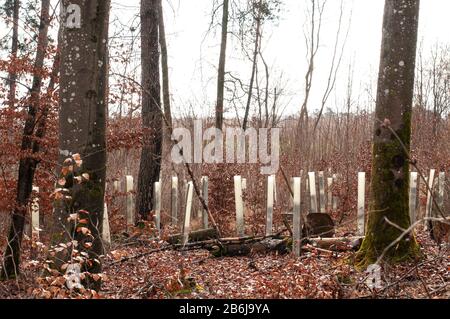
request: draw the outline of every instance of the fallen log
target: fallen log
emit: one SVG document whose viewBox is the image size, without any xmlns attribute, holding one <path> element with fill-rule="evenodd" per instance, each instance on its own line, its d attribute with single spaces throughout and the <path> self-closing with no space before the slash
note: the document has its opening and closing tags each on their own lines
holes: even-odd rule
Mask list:
<svg viewBox="0 0 450 319">
<path fill-rule="evenodd" d="M 327 250 L 334 251 L 341 251 L 358 250 L 364 237 L 347 237 L 325 238 L 315 238 L 307 239 L 306 242 L 312 246 Z"/>
<path fill-rule="evenodd" d="M 265 253 L 269 252 L 276 251 L 280 253 L 285 253 L 289 252 L 290 237 L 284 239 L 266 238 L 262 240 L 256 241 L 248 241 L 243 243 L 229 242 L 225 242 L 221 241 L 216 244 L 211 246 L 207 248 L 213 256 L 218 257 L 224 257 L 243 256 L 260 253 Z"/>
<path fill-rule="evenodd" d="M 218 233 L 216 229 L 212 228 L 208 229 L 206 229 L 195 231 L 189 233 L 189 242 L 199 242 L 212 239 L 217 239 L 218 237 Z M 176 234 L 168 237 L 167 242 L 172 245 L 181 244 L 183 239 L 183 234 Z"/>
<path fill-rule="evenodd" d="M 109 264 L 111 265 L 128 261 L 134 259 L 144 257 L 153 253 L 171 250 L 180 250 L 184 251 L 202 249 L 207 250 L 215 257 L 222 257 L 245 256 L 258 253 L 277 252 L 282 254 L 289 253 L 292 247 L 292 237 L 281 237 L 278 235 L 259 237 L 228 238 L 217 239 L 213 239 L 197 242 L 190 242 L 184 245 L 180 244 L 171 244 L 132 256 L 126 257 Z M 330 252 L 356 250 L 360 247 L 363 237 L 341 237 L 339 238 L 317 238 L 303 239 L 302 244 L 308 248 L 314 247 L 320 250 Z"/>
<path fill-rule="evenodd" d="M 286 237 L 284 238 L 268 238 L 260 239 L 256 238 L 240 242 L 236 239 L 232 239 L 231 241 L 221 241 L 216 244 L 206 247 L 214 257 L 223 257 L 242 256 L 260 253 L 266 253 L 275 251 L 281 254 L 289 253 L 292 249 L 292 241 L 291 237 Z M 318 248 L 320 250 L 330 252 L 340 252 L 354 250 L 358 250 L 362 242 L 363 237 L 343 237 L 339 238 L 312 238 L 303 240 L 302 245 Z"/>
</svg>

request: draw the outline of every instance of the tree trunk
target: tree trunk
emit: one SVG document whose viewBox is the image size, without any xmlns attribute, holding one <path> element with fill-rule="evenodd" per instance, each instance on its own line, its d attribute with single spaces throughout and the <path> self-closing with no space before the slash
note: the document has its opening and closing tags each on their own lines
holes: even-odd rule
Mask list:
<svg viewBox="0 0 450 319">
<path fill-rule="evenodd" d="M 229 0 L 223 0 L 223 11 L 222 22 L 221 41 L 221 45 L 219 63 L 218 75 L 217 90 L 216 113 L 216 128 L 222 129 L 223 124 L 224 102 L 224 95 L 225 75 L 226 53 L 228 33 L 229 6 Z"/>
<path fill-rule="evenodd" d="M 19 273 L 19 269 L 21 249 L 27 206 L 31 195 L 34 176 L 38 160 L 33 156 L 28 155 L 21 159 L 19 165 L 19 171 L 16 198 L 16 204 L 13 211 L 7 246 L 5 252 L 4 262 L 1 274 L 2 279 L 16 278 Z M 50 0 L 42 0 L 41 5 L 41 10 L 37 49 L 34 66 L 36 72 L 33 78 L 32 88 L 30 92 L 29 103 L 22 139 L 21 151 L 24 153 L 31 151 L 33 155 L 39 151 L 39 145 L 34 136 L 40 102 L 40 95 L 42 84 L 42 77 L 39 71 L 43 68 L 48 42 L 48 36 L 49 16 Z"/>
<path fill-rule="evenodd" d="M 166 40 L 165 31 L 165 26 L 163 13 L 162 0 L 159 0 L 158 5 L 159 29 L 159 42 L 161 50 L 161 64 L 163 87 L 163 99 L 165 122 L 164 120 L 166 126 L 169 125 L 172 127 L 172 118 L 170 102 L 170 90 L 169 81 L 168 60 L 168 56 Z"/>
<path fill-rule="evenodd" d="M 398 243 L 388 250 L 388 246 L 399 238 L 403 232 L 398 228 L 407 229 L 410 225 L 408 197 L 409 173 L 409 157 L 411 133 L 411 120 L 415 65 L 419 8 L 419 0 L 386 0 L 383 27 L 380 70 L 379 74 L 374 132 L 371 186 L 371 198 L 368 217 L 366 236 L 358 255 L 357 259 L 360 266 L 364 267 L 376 261 L 381 254 L 386 250 L 385 256 L 389 262 L 397 262 L 418 255 L 418 245 L 414 238 L 413 234 L 407 234 Z M 394 228 L 391 224 L 399 226 Z"/>
<path fill-rule="evenodd" d="M 253 89 L 253 85 L 255 80 L 255 76 L 257 67 L 257 58 L 259 50 L 260 37 L 261 19 L 261 13 L 262 1 L 260 1 L 258 7 L 258 12 L 256 18 L 255 16 L 256 22 L 256 32 L 254 46 L 251 77 L 250 80 L 249 89 L 243 122 L 243 128 L 244 132 L 247 129 L 249 113 L 251 104 Z"/>
<path fill-rule="evenodd" d="M 168 68 L 168 56 L 166 38 L 165 32 L 164 13 L 162 4 L 162 0 L 159 0 L 158 4 L 159 26 L 159 41 L 161 52 L 161 60 L 162 82 L 163 101 L 164 109 L 163 130 L 163 134 L 162 157 L 164 161 L 169 161 L 169 158 L 171 150 L 171 138 L 173 126 L 170 101 L 169 69 Z"/>
<path fill-rule="evenodd" d="M 143 142 L 139 171 L 136 202 L 137 216 L 144 220 L 148 219 L 152 206 L 154 182 L 158 181 L 160 172 L 162 149 L 162 117 L 160 92 L 159 55 L 158 14 L 159 0 L 141 0 L 141 37 L 142 97 L 142 110 Z"/>
<path fill-rule="evenodd" d="M 60 86 L 59 137 L 60 165 L 68 156 L 79 153 L 83 161 L 82 172 L 89 174 L 89 181 L 75 186 L 68 185 L 64 187 L 71 189 L 72 199 L 67 206 L 56 201 L 52 233 L 52 244 L 65 243 L 75 239 L 80 243 L 77 249 L 88 254 L 89 262 L 83 264 L 83 271 L 97 273 L 101 271 L 101 263 L 96 261 L 102 253 L 101 230 L 103 215 L 106 168 L 106 147 L 107 73 L 108 52 L 107 48 L 110 0 L 65 0 L 61 1 L 62 23 Z M 86 244 L 86 236 L 74 230 L 75 224 L 68 221 L 69 214 L 77 213 L 81 215 L 82 211 L 86 211 L 83 217 L 87 219 L 86 226 L 92 235 L 89 239 L 89 248 Z M 59 270 L 62 264 L 68 261 L 69 256 L 62 253 L 52 258 L 54 267 Z M 100 282 L 88 282 L 87 286 L 98 290 Z"/>
<path fill-rule="evenodd" d="M 20 0 L 14 0 L 13 9 L 13 17 L 12 15 L 13 25 L 12 43 L 11 50 L 11 56 L 13 60 L 14 64 L 17 57 L 18 47 L 18 32 L 19 20 Z M 8 101 L 10 108 L 14 107 L 15 102 L 16 90 L 16 84 L 17 76 L 15 72 L 10 72 L 9 77 L 9 84 Z"/>
</svg>

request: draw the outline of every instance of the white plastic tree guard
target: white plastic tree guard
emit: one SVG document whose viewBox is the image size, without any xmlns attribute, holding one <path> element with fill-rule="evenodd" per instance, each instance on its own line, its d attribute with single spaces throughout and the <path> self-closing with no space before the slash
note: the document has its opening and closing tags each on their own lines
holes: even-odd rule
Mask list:
<svg viewBox="0 0 450 319">
<path fill-rule="evenodd" d="M 332 207 L 333 211 L 337 211 L 338 205 L 338 198 L 337 196 L 333 196 L 333 200 Z M 337 174 L 333 174 L 333 183 L 336 183 L 337 179 Z"/>
<path fill-rule="evenodd" d="M 109 246 L 111 243 L 111 237 L 109 221 L 108 210 L 106 200 L 104 202 L 104 209 L 102 223 L 102 239 L 103 243 Z"/>
<path fill-rule="evenodd" d="M 187 190 L 186 203 L 184 220 L 183 229 L 183 245 L 184 245 L 188 242 L 190 230 L 190 224 L 192 207 L 193 197 L 193 184 L 192 182 L 188 182 L 187 186 Z"/>
<path fill-rule="evenodd" d="M 359 172 L 358 175 L 358 197 L 357 204 L 358 202 L 357 221 L 357 232 L 358 236 L 364 236 L 365 232 L 365 187 L 366 173 L 364 172 Z"/>
<path fill-rule="evenodd" d="M 326 213 L 326 205 L 325 186 L 325 175 L 323 171 L 320 171 L 319 174 L 319 195 L 320 209 L 320 213 Z"/>
<path fill-rule="evenodd" d="M 245 232 L 244 223 L 244 207 L 242 193 L 242 180 L 241 176 L 234 176 L 235 199 L 236 213 L 236 229 L 237 235 L 243 237 Z"/>
<path fill-rule="evenodd" d="M 155 220 L 155 224 L 158 234 L 160 234 L 161 228 L 161 182 L 155 182 L 154 185 L 154 202 Z"/>
<path fill-rule="evenodd" d="M 427 195 L 426 210 L 425 216 L 426 218 L 430 218 L 433 204 L 433 195 L 435 180 L 435 169 L 431 169 L 430 172 L 427 183 L 428 183 Z M 429 231 L 429 224 L 427 221 L 425 224 L 425 229 Z"/>
<path fill-rule="evenodd" d="M 332 177 L 328 177 L 327 180 L 327 206 L 328 210 L 332 210 L 333 193 L 332 192 L 333 183 L 333 179 Z"/>
<path fill-rule="evenodd" d="M 271 175 L 267 177 L 267 196 L 266 201 L 267 199 L 266 208 L 266 236 L 268 236 L 272 235 L 273 225 L 273 218 L 274 196 L 274 184 L 275 176 Z"/>
<path fill-rule="evenodd" d="M 301 178 L 295 177 L 293 180 L 293 238 L 293 252 L 296 257 L 299 257 L 301 253 L 301 211 L 300 207 L 301 199 Z"/>
<path fill-rule="evenodd" d="M 309 179 L 309 189 L 311 204 L 311 213 L 317 213 L 318 211 L 317 202 L 316 183 L 315 172 L 310 172 L 308 173 Z"/>
<path fill-rule="evenodd" d="M 35 194 L 35 196 L 32 201 L 31 204 L 31 214 L 32 234 L 32 240 L 35 241 L 39 241 L 40 224 L 39 221 L 39 211 L 40 209 L 39 204 L 39 200 L 37 196 L 39 192 L 39 187 L 33 186 L 32 190 Z"/>
<path fill-rule="evenodd" d="M 445 172 L 441 172 L 439 173 L 438 182 L 438 190 L 437 203 L 440 211 L 443 211 L 444 207 L 444 196 L 445 190 L 444 192 L 445 186 L 445 180 L 446 176 Z M 436 217 L 442 217 L 440 216 L 433 216 Z"/>
<path fill-rule="evenodd" d="M 411 172 L 410 175 L 410 179 L 409 204 L 409 208 L 411 224 L 415 223 L 416 221 L 417 215 L 416 211 L 417 207 L 417 197 L 418 191 L 417 193 L 418 185 L 418 173 L 416 172 Z"/>
<path fill-rule="evenodd" d="M 133 225 L 135 221 L 135 210 L 134 205 L 133 186 L 133 176 L 127 175 L 126 178 L 126 210 L 127 228 Z"/>
<path fill-rule="evenodd" d="M 208 195 L 209 197 L 208 188 L 209 180 L 207 176 L 203 176 L 201 180 L 202 184 L 201 193 L 203 199 L 206 205 L 208 206 Z M 201 208 L 202 214 L 201 213 L 202 217 L 203 228 L 206 229 L 208 228 L 209 221 L 208 216 L 208 211 L 204 209 L 204 207 Z"/>
<path fill-rule="evenodd" d="M 177 176 L 173 176 L 171 180 L 171 221 L 174 226 L 178 223 L 178 178 Z"/>
</svg>

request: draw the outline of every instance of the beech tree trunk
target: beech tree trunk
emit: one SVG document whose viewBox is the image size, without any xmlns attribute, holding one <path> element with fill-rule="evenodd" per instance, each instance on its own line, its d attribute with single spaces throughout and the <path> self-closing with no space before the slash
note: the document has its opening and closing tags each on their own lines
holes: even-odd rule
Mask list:
<svg viewBox="0 0 450 319">
<path fill-rule="evenodd" d="M 223 13 L 222 20 L 221 43 L 219 63 L 218 73 L 217 90 L 216 113 L 216 128 L 222 129 L 223 124 L 224 102 L 224 93 L 225 75 L 226 53 L 228 33 L 229 7 L 229 0 L 223 0 Z"/>
<path fill-rule="evenodd" d="M 359 251 L 357 260 L 362 267 L 374 262 L 386 251 L 384 255 L 388 261 L 395 262 L 404 260 L 417 255 L 418 251 L 418 245 L 415 240 L 413 234 L 407 234 L 387 251 L 389 245 L 400 238 L 403 232 L 399 229 L 406 229 L 410 226 L 408 189 L 409 181 L 409 157 L 411 133 L 411 122 L 416 52 L 419 12 L 419 0 L 385 0 L 385 6 L 381 54 L 376 107 L 376 118 L 374 130 L 371 187 L 371 197 L 365 238 Z"/>
<path fill-rule="evenodd" d="M 154 183 L 159 180 L 159 176 L 161 164 L 162 146 L 162 120 L 160 84 L 159 41 L 159 0 L 141 0 L 141 57 L 142 111 L 143 141 L 138 178 L 136 206 L 137 214 L 142 220 L 147 220 L 152 207 Z"/>
<path fill-rule="evenodd" d="M 101 240 L 101 228 L 103 216 L 106 169 L 106 128 L 108 57 L 107 49 L 110 0 L 62 0 L 61 5 L 61 66 L 60 73 L 59 150 L 60 154 L 59 159 L 61 165 L 68 156 L 75 154 L 80 154 L 82 161 L 82 172 L 89 174 L 89 181 L 76 185 L 66 185 L 71 191 L 72 200 L 69 205 L 63 205 L 56 201 L 52 233 L 52 244 L 65 243 L 74 239 L 80 243 L 77 249 L 87 253 L 90 261 L 99 260 L 103 247 Z M 86 211 L 87 227 L 92 235 L 92 245 L 87 250 L 81 243 L 85 242 L 83 233 L 74 231 L 75 223 L 68 222 L 68 215 L 74 213 L 80 213 Z M 101 272 L 101 264 L 97 262 L 90 262 L 83 265 L 83 271 L 94 273 Z M 55 257 L 53 266 L 59 270 L 61 265 L 68 260 L 67 254 L 62 254 Z M 87 284 L 94 289 L 99 288 L 99 282 Z"/>
<path fill-rule="evenodd" d="M 34 74 L 32 86 L 30 93 L 27 113 L 22 140 L 21 150 L 24 154 L 29 152 L 33 155 L 26 155 L 20 159 L 18 177 L 16 200 L 16 204 L 13 210 L 11 224 L 8 237 L 8 242 L 5 250 L 3 267 L 0 276 L 3 279 L 7 279 L 16 278 L 19 273 L 21 246 L 28 204 L 32 191 L 32 187 L 35 171 L 38 163 L 38 159 L 34 155 L 39 152 L 39 144 L 36 138 L 44 134 L 45 128 L 40 125 L 36 126 L 38 119 L 38 113 L 40 105 L 40 96 L 42 84 L 42 77 L 40 73 L 44 65 L 44 60 L 48 43 L 48 36 L 49 16 L 50 0 L 42 0 L 41 5 L 40 25 L 39 28 L 37 48 L 34 67 L 38 71 Z M 41 123 L 47 114 L 43 112 L 39 122 Z M 41 128 L 36 131 L 36 127 Z"/>
</svg>

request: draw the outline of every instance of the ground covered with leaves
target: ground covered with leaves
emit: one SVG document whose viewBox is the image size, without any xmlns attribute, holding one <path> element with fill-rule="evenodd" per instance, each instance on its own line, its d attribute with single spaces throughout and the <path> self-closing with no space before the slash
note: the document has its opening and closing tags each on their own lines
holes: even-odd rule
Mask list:
<svg viewBox="0 0 450 319">
<path fill-rule="evenodd" d="M 91 291 L 75 294 L 68 292 L 61 280 L 41 278 L 42 261 L 31 261 L 25 254 L 20 279 L 0 283 L 0 298 L 105 298 L 109 299 L 126 298 L 146 299 L 153 298 L 328 298 L 450 298 L 450 256 L 448 246 L 439 248 L 426 234 L 419 233 L 417 237 L 421 247 L 423 257 L 419 260 L 392 266 L 384 264 L 381 275 L 382 282 L 380 288 L 371 289 L 368 285 L 368 275 L 363 271 L 356 271 L 352 265 L 354 252 L 330 253 L 310 248 L 298 259 L 289 254 L 281 255 L 276 253 L 256 254 L 243 257 L 212 257 L 206 250 L 176 251 L 161 251 L 148 254 L 154 248 L 160 246 L 162 242 L 146 243 L 139 241 L 115 244 L 103 260 L 102 290 L 98 293 Z"/>
</svg>

